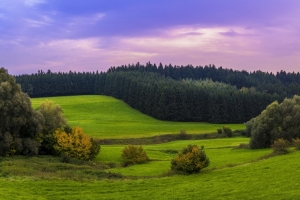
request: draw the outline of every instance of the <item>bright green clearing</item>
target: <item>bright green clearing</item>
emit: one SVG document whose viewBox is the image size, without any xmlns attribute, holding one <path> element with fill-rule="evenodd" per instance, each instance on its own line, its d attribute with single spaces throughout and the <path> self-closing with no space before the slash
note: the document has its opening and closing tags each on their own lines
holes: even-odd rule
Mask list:
<svg viewBox="0 0 300 200">
<path fill-rule="evenodd" d="M 37 98 L 31 99 L 33 107 L 38 107 L 41 102 L 47 99 L 51 100 L 56 104 L 60 105 L 64 111 L 66 118 L 71 126 L 81 126 L 86 134 L 99 139 L 108 138 L 136 138 L 153 136 L 163 134 L 178 133 L 182 130 L 186 130 L 187 133 L 207 133 L 216 132 L 218 128 L 222 128 L 225 124 L 217 124 L 189 122 L 177 122 L 161 121 L 145 115 L 130 107 L 122 101 L 116 99 L 112 97 L 97 95 L 87 95 L 85 96 L 73 96 L 59 97 Z M 245 124 L 226 124 L 233 130 L 245 128 Z"/>
</svg>

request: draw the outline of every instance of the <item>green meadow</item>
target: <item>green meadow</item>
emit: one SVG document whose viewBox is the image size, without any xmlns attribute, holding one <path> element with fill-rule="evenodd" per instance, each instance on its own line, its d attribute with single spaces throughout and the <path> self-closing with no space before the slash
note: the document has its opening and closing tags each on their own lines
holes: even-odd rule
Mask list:
<svg viewBox="0 0 300 200">
<path fill-rule="evenodd" d="M 297 175 L 300 171 L 298 159 L 300 155 L 300 151 L 293 151 L 288 154 L 262 159 L 262 155 L 266 155 L 272 150 L 266 149 L 253 151 L 248 149 L 238 149 L 227 147 L 223 148 L 215 144 L 210 146 L 211 141 L 202 141 L 207 147 L 206 151 L 211 161 L 211 166 L 198 174 L 190 175 L 168 175 L 156 176 L 166 171 L 170 162 L 152 161 L 148 163 L 125 168 L 118 168 L 112 169 L 126 175 L 122 178 L 97 178 L 96 170 L 94 170 L 94 179 L 91 178 L 89 172 L 93 171 L 92 167 L 57 163 L 50 162 L 51 158 L 42 158 L 30 157 L 25 160 L 20 158 L 16 158 L 12 160 L 5 158 L 1 160 L 1 165 L 2 175 L 0 179 L 0 188 L 1 198 L 9 200 L 12 199 L 297 199 L 299 196 L 299 180 Z M 178 148 L 185 145 L 176 142 L 172 142 L 166 147 L 162 144 L 146 147 L 150 157 L 165 160 L 169 156 L 154 152 L 166 148 Z M 123 147 L 118 146 L 108 147 L 105 146 L 102 153 L 103 154 L 109 150 L 117 152 Z M 217 143 L 229 143 L 231 142 L 221 139 Z M 32 172 L 31 168 L 34 164 L 37 171 Z M 189 141 L 193 143 L 203 143 L 198 141 Z M 43 166 L 49 166 L 48 172 Z M 236 143 L 240 139 L 234 138 Z M 245 139 L 240 138 L 241 142 Z M 86 175 L 82 175 L 85 171 Z M 39 164 L 41 169 L 38 168 Z"/>
<path fill-rule="evenodd" d="M 61 106 L 70 125 L 73 126 L 78 126 L 82 127 L 85 133 L 93 137 L 101 139 L 106 138 L 131 138 L 148 137 L 163 134 L 178 133 L 182 130 L 186 130 L 187 133 L 205 133 L 216 132 L 217 128 L 222 128 L 224 124 L 215 124 L 192 122 L 175 122 L 161 121 L 145 115 L 134 109 L 133 109 L 123 102 L 112 97 L 96 95 L 88 95 L 86 96 L 72 96 L 60 97 L 38 98 L 32 99 L 32 104 L 35 108 L 39 106 L 42 101 L 48 99 Z M 227 124 L 232 130 L 245 128 L 244 124 Z"/>
<path fill-rule="evenodd" d="M 300 181 L 297 174 L 300 170 L 299 158 L 300 152 L 290 148 L 290 154 L 271 156 L 272 149 L 261 149 L 253 150 L 245 148 L 237 148 L 242 143 L 248 143 L 250 138 L 241 137 L 208 139 L 198 140 L 180 140 L 164 143 L 142 145 L 150 159 L 148 163 L 126 167 L 122 166 L 121 154 L 122 150 L 126 145 L 101 145 L 101 151 L 94 161 L 81 163 L 75 160 L 69 163 L 62 163 L 61 158 L 49 156 L 26 157 L 20 156 L 4 158 L 0 158 L 0 199 L 8 200 L 13 199 L 109 199 L 224 199 L 298 199 L 300 195 L 299 188 Z M 61 106 L 70 125 L 75 126 L 82 126 L 87 134 L 96 138 L 138 138 L 170 133 L 179 133 L 179 129 L 184 129 L 188 133 L 194 134 L 198 133 L 209 134 L 224 126 L 220 124 L 198 123 L 170 122 L 160 121 L 142 114 L 131 108 L 121 101 L 105 96 L 71 96 L 48 98 Z M 169 172 L 171 159 L 183 148 L 190 144 L 204 145 L 206 154 L 210 160 L 210 165 L 198 174 L 188 175 L 175 175 Z M 31 103 L 36 107 L 47 98 L 34 98 Z M 228 124 L 232 130 L 245 128 L 243 124 Z"/>
</svg>

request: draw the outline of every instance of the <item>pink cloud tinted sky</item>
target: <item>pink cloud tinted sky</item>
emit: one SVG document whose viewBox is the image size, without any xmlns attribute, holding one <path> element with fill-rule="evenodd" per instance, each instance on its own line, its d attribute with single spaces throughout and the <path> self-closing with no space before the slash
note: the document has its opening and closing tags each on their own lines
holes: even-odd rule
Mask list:
<svg viewBox="0 0 300 200">
<path fill-rule="evenodd" d="M 49 69 L 54 72 L 63 71 L 105 71 L 110 67 L 139 62 L 143 64 L 147 62 L 180 65 L 191 64 L 195 66 L 214 64 L 219 67 L 250 71 L 259 70 L 273 72 L 282 70 L 300 72 L 300 21 L 300 1 L 296 0 L 253 0 L 249 1 L 231 0 L 175 0 L 146 1 L 128 0 L 91 0 L 87 1 L 77 0 L 70 1 L 54 0 L 1 0 L 0 5 L 0 67 L 4 67 L 13 75 L 35 73 L 39 70 L 47 71 Z"/>
</svg>

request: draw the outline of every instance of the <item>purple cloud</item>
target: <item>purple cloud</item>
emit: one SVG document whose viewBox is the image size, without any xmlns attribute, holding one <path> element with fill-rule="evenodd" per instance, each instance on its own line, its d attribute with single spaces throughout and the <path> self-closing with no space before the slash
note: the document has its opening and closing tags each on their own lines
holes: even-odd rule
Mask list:
<svg viewBox="0 0 300 200">
<path fill-rule="evenodd" d="M 300 24 L 298 20 L 300 13 L 300 2 L 296 0 L 275 0 L 271 1 L 263 0 L 244 1 L 236 0 L 206 0 L 202 1 L 194 0 L 185 1 L 181 0 L 176 1 L 166 0 L 161 1 L 113 0 L 107 1 L 91 0 L 87 2 L 79 0 L 70 1 L 52 0 L 2 0 L 0 4 L 0 66 L 7 67 L 12 74 L 33 73 L 38 70 L 67 71 L 86 71 L 105 70 L 112 66 L 140 62 L 183 64 L 203 65 L 212 63 L 218 66 L 237 69 L 272 71 L 277 71 L 283 69 L 289 71 L 298 71 L 300 49 L 298 40 L 300 32 Z"/>
</svg>

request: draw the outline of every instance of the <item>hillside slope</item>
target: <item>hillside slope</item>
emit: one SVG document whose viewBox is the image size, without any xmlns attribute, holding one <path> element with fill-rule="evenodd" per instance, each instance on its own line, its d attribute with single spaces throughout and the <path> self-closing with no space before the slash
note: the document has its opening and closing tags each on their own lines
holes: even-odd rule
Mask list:
<svg viewBox="0 0 300 200">
<path fill-rule="evenodd" d="M 178 122 L 160 121 L 141 113 L 138 111 L 130 107 L 122 101 L 111 97 L 99 95 L 84 95 L 82 96 L 70 96 L 60 97 L 38 98 L 33 98 L 31 99 L 33 107 L 38 107 L 41 102 L 47 99 L 52 100 L 55 104 L 59 104 L 62 108 L 68 121 L 71 126 L 79 126 L 83 127 L 84 132 L 93 137 L 101 139 L 106 138 L 132 138 L 145 137 L 163 134 L 174 133 L 178 133 L 182 130 L 186 130 L 187 133 L 205 133 L 216 132 L 217 128 L 222 128 L 223 124 L 215 124 L 196 122 Z M 244 124 L 228 124 L 228 126 L 234 130 L 237 129 L 243 129 L 245 128 Z"/>
</svg>

